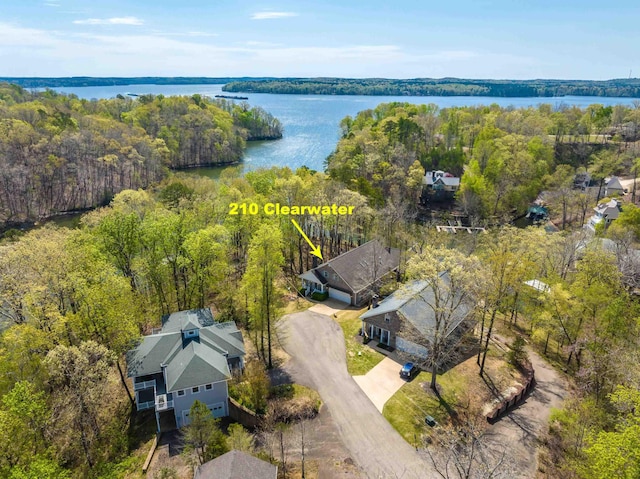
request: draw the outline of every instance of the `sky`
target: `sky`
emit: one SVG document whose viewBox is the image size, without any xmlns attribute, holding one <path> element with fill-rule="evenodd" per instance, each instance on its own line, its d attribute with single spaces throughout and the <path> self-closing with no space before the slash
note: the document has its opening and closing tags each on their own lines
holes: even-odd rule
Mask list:
<svg viewBox="0 0 640 479">
<path fill-rule="evenodd" d="M 379 0 L 273 0 L 268 2 L 211 0 L 0 0 L 0 76 L 180 76 L 371 77 L 400 78 L 441 77 L 526 79 L 543 78 L 572 79 L 602 79 L 640 77 L 640 1 L 620 0 L 613 3 L 590 0 L 438 0 L 399 1 Z"/>
</svg>

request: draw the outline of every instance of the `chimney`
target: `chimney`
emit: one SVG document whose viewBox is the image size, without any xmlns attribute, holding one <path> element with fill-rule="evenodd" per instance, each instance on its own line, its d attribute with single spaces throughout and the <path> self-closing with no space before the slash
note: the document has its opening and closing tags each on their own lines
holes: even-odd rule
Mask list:
<svg viewBox="0 0 640 479">
<path fill-rule="evenodd" d="M 372 301 L 372 308 L 376 308 L 380 305 L 378 304 L 379 296 L 377 294 L 373 296 Z"/>
</svg>

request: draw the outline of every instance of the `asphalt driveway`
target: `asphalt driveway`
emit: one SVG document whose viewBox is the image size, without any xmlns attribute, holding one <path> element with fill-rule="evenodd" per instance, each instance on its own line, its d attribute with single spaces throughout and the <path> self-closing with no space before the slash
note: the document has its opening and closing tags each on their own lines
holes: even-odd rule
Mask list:
<svg viewBox="0 0 640 479">
<path fill-rule="evenodd" d="M 423 459 L 387 422 L 373 403 L 348 373 L 346 366 L 344 337 L 338 324 L 327 316 L 313 311 L 306 311 L 286 316 L 280 323 L 278 330 L 279 339 L 292 358 L 284 367 L 296 382 L 312 387 L 319 392 L 338 429 L 338 435 L 356 463 L 369 478 L 426 479 L 439 476 L 432 470 L 432 465 Z"/>
<path fill-rule="evenodd" d="M 387 357 L 379 363 L 365 375 L 353 376 L 353 378 L 363 391 L 376 407 L 380 413 L 382 413 L 384 404 L 407 382 L 399 376 L 401 365 Z"/>
</svg>

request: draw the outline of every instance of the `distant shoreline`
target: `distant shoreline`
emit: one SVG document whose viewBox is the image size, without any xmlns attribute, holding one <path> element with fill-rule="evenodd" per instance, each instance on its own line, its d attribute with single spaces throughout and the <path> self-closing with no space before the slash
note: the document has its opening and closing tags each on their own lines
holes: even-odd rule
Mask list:
<svg viewBox="0 0 640 479">
<path fill-rule="evenodd" d="M 340 95 L 394 96 L 477 96 L 500 97 L 542 97 L 589 96 L 632 98 L 640 98 L 640 78 L 601 80 L 558 80 L 552 79 L 508 80 L 442 78 L 393 79 L 379 78 L 356 79 L 350 78 L 286 78 L 264 77 L 50 77 L 0 77 L 0 82 L 7 82 L 19 85 L 24 88 L 48 88 L 153 85 L 224 85 L 222 90 L 227 92 L 295 94 Z"/>
</svg>

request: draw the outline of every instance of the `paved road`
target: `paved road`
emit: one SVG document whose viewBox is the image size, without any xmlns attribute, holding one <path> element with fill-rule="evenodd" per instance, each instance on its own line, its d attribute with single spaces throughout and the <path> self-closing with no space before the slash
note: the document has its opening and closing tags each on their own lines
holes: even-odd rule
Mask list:
<svg viewBox="0 0 640 479">
<path fill-rule="evenodd" d="M 546 361 L 533 351 L 529 350 L 529 357 L 535 372 L 536 384 L 534 390 L 524 403 L 509 413 L 489 429 L 487 436 L 496 455 L 501 454 L 505 450 L 505 457 L 510 463 L 513 473 L 511 477 L 516 478 L 532 478 L 536 476 L 537 462 L 537 444 L 540 437 L 546 433 L 551 408 L 559 408 L 567 394 L 567 382 Z"/>
<path fill-rule="evenodd" d="M 325 315 L 310 311 L 306 311 L 286 316 L 279 326 L 278 335 L 285 349 L 292 357 L 286 368 L 296 382 L 312 387 L 318 391 L 336 424 L 340 437 L 354 460 L 370 479 L 426 479 L 438 477 L 427 462 L 392 428 L 348 373 L 346 367 L 344 338 L 340 326 Z"/>
</svg>

